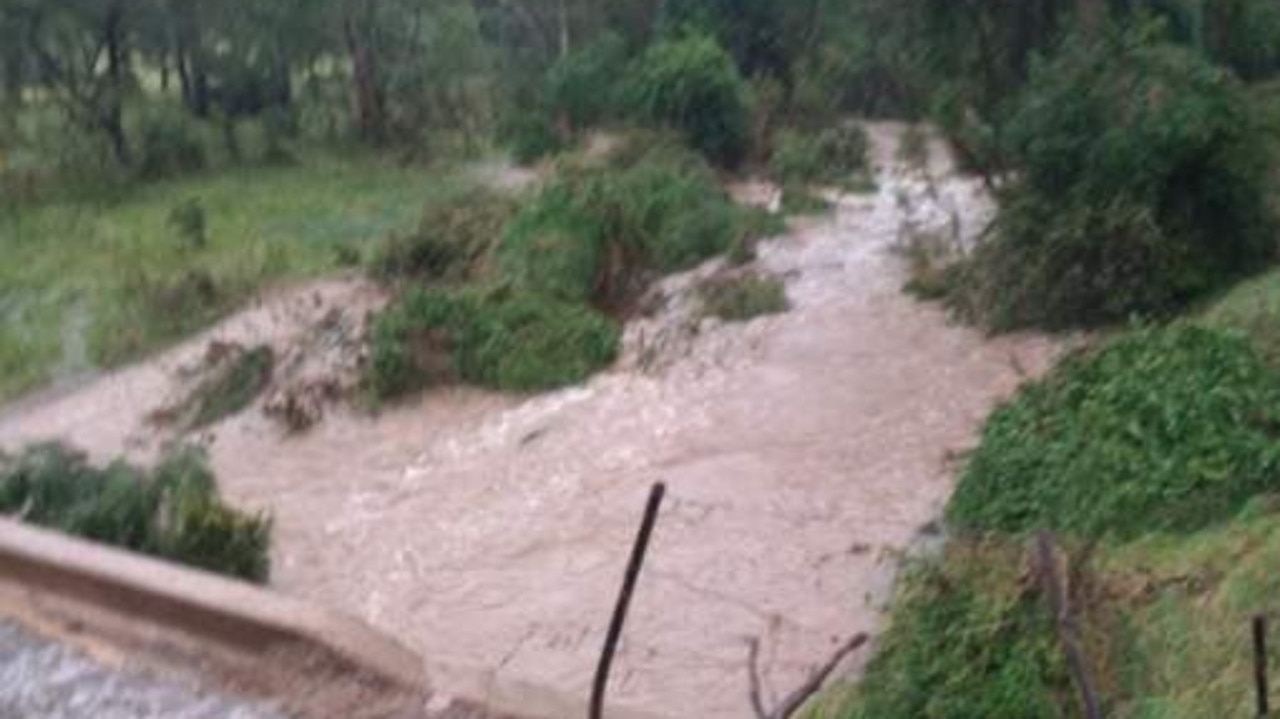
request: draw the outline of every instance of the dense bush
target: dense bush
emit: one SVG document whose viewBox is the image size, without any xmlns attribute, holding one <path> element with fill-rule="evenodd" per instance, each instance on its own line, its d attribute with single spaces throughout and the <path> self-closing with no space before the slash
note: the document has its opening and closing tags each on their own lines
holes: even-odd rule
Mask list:
<svg viewBox="0 0 1280 719">
<path fill-rule="evenodd" d="M 869 141 L 865 131 L 860 125 L 850 123 L 840 125 L 809 134 L 794 130 L 782 130 L 775 139 L 771 167 L 774 178 L 783 183 L 844 182 L 850 180 L 854 174 L 867 169 Z"/>
<path fill-rule="evenodd" d="M 629 74 L 629 93 L 636 110 L 648 120 L 681 131 L 690 144 L 716 163 L 732 167 L 741 160 L 747 148 L 749 133 L 750 99 L 747 86 L 730 56 L 710 37 L 694 34 L 681 39 L 662 41 L 652 46 L 632 67 Z"/>
<path fill-rule="evenodd" d="M 515 212 L 515 203 L 510 197 L 492 190 L 477 188 L 428 202 L 416 229 L 408 233 L 392 235 L 373 260 L 373 271 L 381 279 L 388 281 L 406 279 L 436 281 L 457 281 L 467 279 L 501 237 L 505 225 Z"/>
<path fill-rule="evenodd" d="M 1125 537 L 1156 530 L 1190 531 L 1229 516 L 1255 495 L 1274 490 L 1280 483 L 1280 374 L 1266 366 L 1244 338 L 1211 330 L 1187 327 L 1136 333 L 1093 353 L 1071 357 L 1045 380 L 1025 387 L 1014 400 L 997 410 L 989 419 L 979 447 L 970 457 L 947 513 L 958 528 L 1022 532 L 1044 527 L 1091 535 L 1112 534 Z"/>
<path fill-rule="evenodd" d="M 136 169 L 143 179 L 152 180 L 167 178 L 204 169 L 208 159 L 200 137 L 192 121 L 178 111 L 166 111 L 156 110 L 144 115 L 138 128 Z"/>
<path fill-rule="evenodd" d="M 0 510 L 25 521 L 89 539 L 165 558 L 192 566 L 263 583 L 269 576 L 270 521 L 267 517 L 246 515 L 224 505 L 219 498 L 215 481 L 202 454 L 187 449 L 168 455 L 150 472 L 119 460 L 104 468 L 92 466 L 84 455 L 57 444 L 32 445 L 10 461 L 0 462 Z"/>
<path fill-rule="evenodd" d="M 992 238 L 979 249 L 969 268 L 962 303 L 999 329 L 1028 325 L 1056 328 L 1121 320 L 1133 314 L 1164 314 L 1273 258 L 1276 223 L 1268 205 L 1270 146 L 1243 87 L 1227 73 L 1187 50 L 1151 40 L 1149 34 L 1135 33 L 1101 47 L 1069 42 L 1052 61 L 1035 67 L 1024 98 L 1005 132 L 1018 171 L 1000 196 L 1000 207 Z"/>
<path fill-rule="evenodd" d="M 619 36 L 606 33 L 590 44 L 565 55 L 549 70 L 546 80 L 546 101 L 553 117 L 562 118 L 576 129 L 594 124 L 606 119 L 614 112 L 618 104 L 618 80 L 623 74 L 626 61 L 626 45 Z"/>
<path fill-rule="evenodd" d="M 474 384 L 503 390 L 528 391 L 551 389 L 580 382 L 614 360 L 620 339 L 618 329 L 607 318 L 586 307 L 530 294 L 428 291 L 416 291 L 407 294 L 377 318 L 373 332 L 372 353 L 367 376 L 368 387 L 378 399 L 392 398 L 444 379 L 458 378 Z"/>
<path fill-rule="evenodd" d="M 973 545 L 957 542 L 947 548 L 945 559 L 913 566 L 901 583 L 893 612 L 893 620 L 850 703 L 837 714 L 842 719 L 975 719 L 997 717 L 1050 719 L 1074 716 L 1061 701 L 1071 690 L 1048 605 L 1025 572 L 1025 561 L 1017 547 L 993 544 Z"/>
<path fill-rule="evenodd" d="M 556 130 L 551 119 L 542 111 L 522 111 L 516 116 L 505 121 L 499 132 L 500 138 L 510 147 L 513 158 L 520 165 L 530 165 L 550 155 L 556 154 L 565 148 L 566 144 L 564 140 Z"/>
<path fill-rule="evenodd" d="M 615 306 L 641 286 L 647 273 L 679 271 L 730 249 L 738 238 L 754 227 L 719 187 L 711 172 L 695 154 L 660 145 L 634 158 L 627 157 L 608 167 L 591 167 L 568 173 L 546 189 L 512 221 L 497 256 L 503 274 L 528 291 L 570 301 L 589 302 L 602 307 Z"/>
</svg>

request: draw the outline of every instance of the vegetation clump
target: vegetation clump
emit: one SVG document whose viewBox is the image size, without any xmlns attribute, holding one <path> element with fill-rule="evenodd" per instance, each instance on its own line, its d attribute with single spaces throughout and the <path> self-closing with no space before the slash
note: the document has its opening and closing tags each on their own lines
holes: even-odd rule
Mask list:
<svg viewBox="0 0 1280 719">
<path fill-rule="evenodd" d="M 888 719 L 1010 717 L 1064 718 L 1071 715 L 1059 700 L 1072 689 L 1049 609 L 1026 570 L 1019 546 L 990 542 L 978 544 L 954 543 L 946 549 L 944 558 L 925 560 L 909 568 L 901 584 L 894 607 L 892 624 L 883 638 L 860 683 L 838 713 L 816 713 L 845 719 Z"/>
<path fill-rule="evenodd" d="M 1280 462 L 1280 374 L 1266 365 L 1244 337 L 1201 328 L 1179 327 L 1135 333 L 1098 350 L 1069 358 L 1045 380 L 1025 386 L 1015 399 L 991 414 L 978 449 L 971 455 L 948 509 L 948 520 L 963 529 L 1017 533 L 1047 528 L 1090 536 L 1107 535 L 1130 537 L 1153 531 L 1191 531 L 1231 516 L 1252 497 L 1276 489 Z"/>
<path fill-rule="evenodd" d="M 260 395 L 270 382 L 274 370 L 275 355 L 269 346 L 258 346 L 245 350 L 236 351 L 225 361 L 216 366 L 214 373 L 196 388 L 190 400 L 194 410 L 191 426 L 197 428 L 209 426 L 243 411 Z"/>
<path fill-rule="evenodd" d="M 650 121 L 682 132 L 690 144 L 714 162 L 726 166 L 735 166 L 744 156 L 748 146 L 751 102 L 747 86 L 732 58 L 712 37 L 691 33 L 678 39 L 663 40 L 652 45 L 631 69 L 629 79 L 632 102 L 641 115 Z"/>
<path fill-rule="evenodd" d="M 786 293 L 785 283 L 780 278 L 751 273 L 713 279 L 702 284 L 699 289 L 703 314 L 727 321 L 746 321 L 757 317 L 786 312 L 790 306 Z"/>
<path fill-rule="evenodd" d="M 1269 140 L 1243 86 L 1230 74 L 1191 51 L 1154 39 L 1148 30 L 1136 30 L 1104 46 L 1070 41 L 1050 61 L 1033 67 L 1031 79 L 1005 132 L 1016 172 L 999 196 L 999 212 L 991 238 L 978 249 L 969 269 L 961 302 L 999 330 L 1032 325 L 1053 329 L 1118 321 L 1134 315 L 1166 315 L 1246 272 L 1260 268 L 1274 257 L 1276 221 L 1270 205 Z"/>
<path fill-rule="evenodd" d="M 866 171 L 868 166 L 869 140 L 864 129 L 856 123 L 842 123 L 815 133 L 806 133 L 796 130 L 781 130 L 774 141 L 771 170 L 776 180 L 784 184 L 797 183 L 803 184 L 824 183 L 842 185 L 853 180 L 855 176 Z"/>
<path fill-rule="evenodd" d="M 606 317 L 587 307 L 544 296 L 506 292 L 421 290 L 409 292 L 378 318 L 374 326 L 367 384 L 377 399 L 389 399 L 437 382 L 456 378 L 476 385 L 511 391 L 531 391 L 552 389 L 580 382 L 615 359 L 620 339 L 619 329 Z"/>
<path fill-rule="evenodd" d="M 373 261 L 373 274 L 385 281 L 413 280 L 435 282 L 458 282 L 472 277 L 502 235 L 505 226 L 516 210 L 516 203 L 509 197 L 489 189 L 473 188 L 450 196 L 428 201 L 415 230 L 407 233 L 393 233 Z"/>
<path fill-rule="evenodd" d="M 29 447 L 15 457 L 0 464 L 0 511 L 26 522 L 222 574 L 258 582 L 268 580 L 271 521 L 267 516 L 244 514 L 225 505 L 219 497 L 216 482 L 203 455 L 193 449 L 169 453 L 154 469 L 146 470 L 119 460 L 103 468 L 90 464 L 85 455 L 58 444 L 42 444 Z"/>
</svg>

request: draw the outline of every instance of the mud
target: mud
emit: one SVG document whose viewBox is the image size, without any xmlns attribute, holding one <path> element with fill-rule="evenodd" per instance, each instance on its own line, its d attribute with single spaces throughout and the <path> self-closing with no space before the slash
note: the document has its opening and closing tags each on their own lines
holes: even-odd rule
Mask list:
<svg viewBox="0 0 1280 719">
<path fill-rule="evenodd" d="M 670 489 L 610 686 L 615 702 L 671 717 L 723 718 L 748 716 L 747 639 L 759 637 L 766 694 L 785 695 L 849 635 L 878 628 L 897 557 L 938 514 L 952 487 L 949 459 L 971 446 L 983 418 L 995 402 L 1051 363 L 1056 346 L 1036 337 L 987 338 L 902 294 L 903 261 L 893 252 L 910 223 L 943 228 L 963 244 L 980 230 L 991 210 L 978 182 L 951 177 L 942 159 L 933 166 L 937 181 L 893 164 L 899 127 L 874 126 L 879 189 L 873 196 L 841 196 L 831 215 L 802 221 L 787 236 L 761 245 L 760 269 L 787 278 L 791 312 L 737 326 L 702 320 L 689 306 L 686 290 L 715 266 L 664 282 L 655 315 L 628 328 L 625 356 L 616 369 L 578 388 L 525 400 L 466 390 L 438 391 L 374 418 L 336 411 L 308 434 L 289 438 L 256 410 L 223 424 L 208 441 L 225 491 L 236 501 L 276 513 L 275 585 L 287 592 L 354 613 L 420 650 L 444 687 L 482 688 L 490 681 L 538 685 L 584 699 L 636 524 L 651 482 L 665 481 Z M 161 396 L 171 364 L 199 352 L 199 342 L 65 396 L 28 404 L 0 417 L 0 445 L 51 436 L 65 436 L 101 455 L 150 447 L 139 429 L 150 397 Z M 251 345 L 261 332 L 277 343 L 310 319 L 271 320 L 271 307 L 293 306 L 292 296 L 237 318 L 210 335 Z M 323 287 L 334 307 L 373 301 L 372 290 L 350 279 Z"/>
</svg>

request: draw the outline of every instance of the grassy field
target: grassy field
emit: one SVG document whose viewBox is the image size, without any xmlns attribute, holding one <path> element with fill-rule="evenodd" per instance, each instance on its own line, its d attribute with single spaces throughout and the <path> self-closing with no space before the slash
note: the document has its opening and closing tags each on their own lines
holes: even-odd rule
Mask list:
<svg viewBox="0 0 1280 719">
<path fill-rule="evenodd" d="M 122 200 L 105 203 L 75 201 L 0 210 L 0 381 L 0 402 L 32 389 L 60 373 L 125 363 L 212 322 L 269 282 L 316 275 L 361 260 L 369 244 L 417 221 L 423 202 L 435 193 L 446 193 L 466 183 L 462 170 L 398 166 L 370 154 L 306 154 L 296 164 L 278 167 L 238 167 L 131 189 Z M 185 205 L 203 216 L 203 239 L 173 222 L 174 210 Z"/>
</svg>

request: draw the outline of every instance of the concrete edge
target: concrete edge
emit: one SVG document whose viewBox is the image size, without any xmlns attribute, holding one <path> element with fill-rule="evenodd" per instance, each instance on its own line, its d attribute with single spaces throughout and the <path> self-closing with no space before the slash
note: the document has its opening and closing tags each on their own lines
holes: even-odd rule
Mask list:
<svg viewBox="0 0 1280 719">
<path fill-rule="evenodd" d="M 20 585 L 25 589 L 68 599 L 201 639 L 248 655 L 265 656 L 282 648 L 305 648 L 369 674 L 409 691 L 425 691 L 427 683 L 423 658 L 393 639 L 352 618 L 244 583 L 21 524 L 0 518 L 0 579 Z"/>
</svg>

